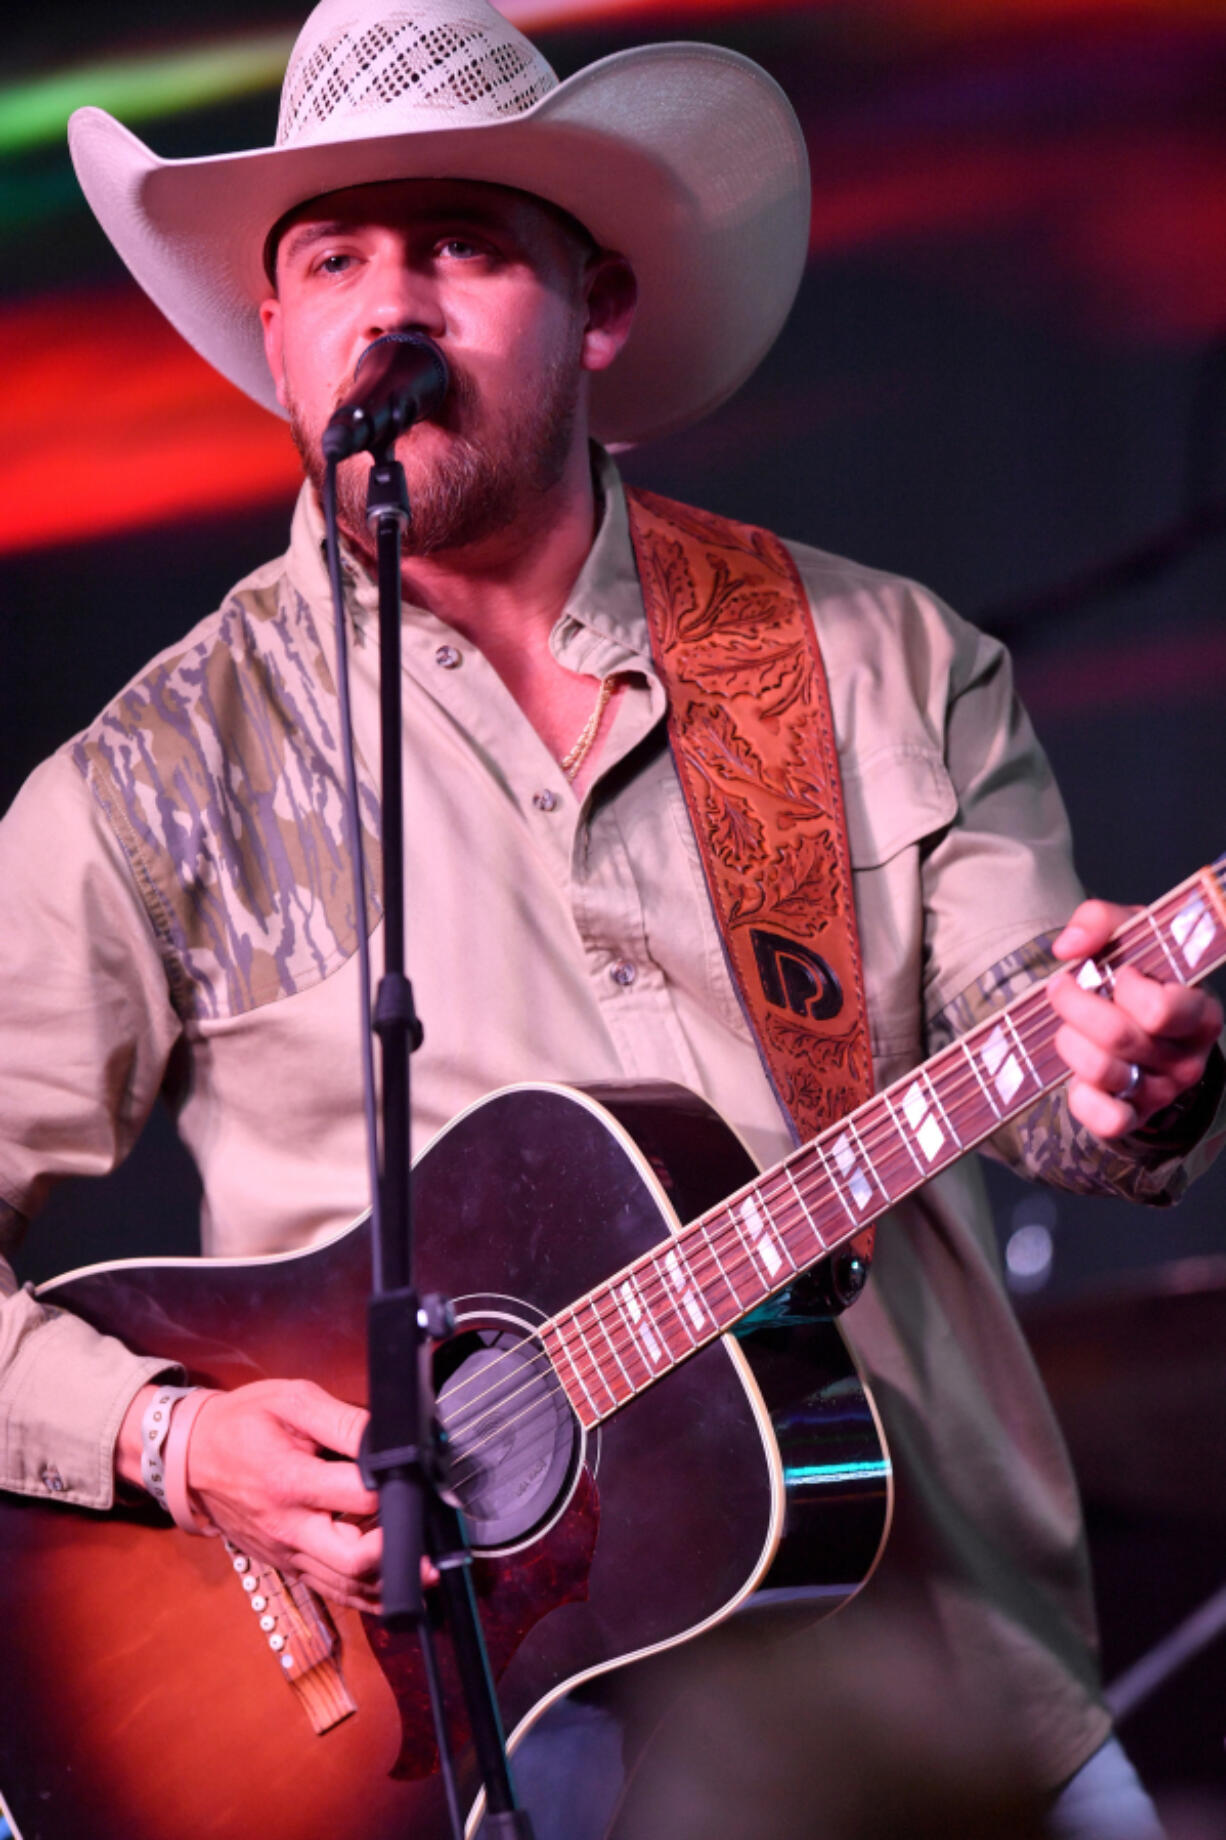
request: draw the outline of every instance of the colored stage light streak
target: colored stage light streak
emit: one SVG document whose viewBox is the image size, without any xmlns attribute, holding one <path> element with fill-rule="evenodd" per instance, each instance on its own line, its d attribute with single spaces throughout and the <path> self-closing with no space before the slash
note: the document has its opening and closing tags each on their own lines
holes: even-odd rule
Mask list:
<svg viewBox="0 0 1226 1840">
<path fill-rule="evenodd" d="M 0 156 L 19 155 L 59 143 L 72 110 L 91 103 L 135 124 L 278 87 L 296 33 L 289 27 L 272 33 L 211 38 L 172 52 L 129 55 L 66 68 L 0 88 Z M 524 32 L 534 34 L 592 24 L 617 24 L 661 18 L 687 22 L 751 16 L 822 11 L 841 15 L 846 26 L 860 13 L 860 30 L 885 37 L 899 28 L 910 38 L 956 38 L 970 33 L 1088 22 L 1163 20 L 1220 21 L 1220 0 L 880 0 L 848 8 L 845 0 L 770 0 L 766 7 L 749 6 L 745 0 L 503 0 L 501 11 Z"/>
<path fill-rule="evenodd" d="M 128 122 L 137 122 L 219 102 L 279 85 L 292 37 L 282 34 L 228 39 L 161 56 L 134 57 L 72 68 L 0 90 L 0 155 L 11 156 L 62 143 L 69 115 L 77 108 L 89 104 L 104 108 Z"/>
<path fill-rule="evenodd" d="M 131 123 L 159 118 L 279 87 L 295 36 L 293 28 L 273 33 L 209 39 L 173 52 L 140 54 L 74 66 L 0 88 L 0 156 L 16 156 L 61 143 L 70 114 L 79 106 L 96 105 Z M 527 34 L 597 22 L 656 15 L 703 18 L 747 12 L 744 0 L 503 0 L 501 11 Z M 771 11 L 798 10 L 806 0 L 772 0 Z"/>
<path fill-rule="evenodd" d="M 205 516 L 292 497 L 302 474 L 286 425 L 244 397 L 209 368 L 177 335 L 151 304 L 133 289 L 69 297 L 0 311 L 0 345 L 9 361 L 7 386 L 0 400 L 0 552 L 40 547 L 157 525 L 179 517 Z"/>
</svg>

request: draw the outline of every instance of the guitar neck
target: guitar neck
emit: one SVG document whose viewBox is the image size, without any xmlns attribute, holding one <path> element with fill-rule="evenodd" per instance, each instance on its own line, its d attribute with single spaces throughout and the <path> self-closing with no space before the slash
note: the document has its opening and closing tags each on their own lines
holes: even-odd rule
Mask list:
<svg viewBox="0 0 1226 1840">
<path fill-rule="evenodd" d="M 836 1251 L 872 1221 L 1067 1079 L 1069 1072 L 1054 1046 L 1059 1020 L 1049 1002 L 1045 982 L 1030 990 L 733 1195 L 550 1320 L 540 1333 L 573 1408 L 588 1428 L 602 1421 L 708 1342 L 731 1329 L 805 1270 Z M 1101 957 L 1084 962 L 1076 975 L 1083 987 L 1110 992 L 1121 966 L 1182 985 L 1200 982 L 1226 961 L 1226 860 L 1225 855 L 1125 923 Z"/>
</svg>

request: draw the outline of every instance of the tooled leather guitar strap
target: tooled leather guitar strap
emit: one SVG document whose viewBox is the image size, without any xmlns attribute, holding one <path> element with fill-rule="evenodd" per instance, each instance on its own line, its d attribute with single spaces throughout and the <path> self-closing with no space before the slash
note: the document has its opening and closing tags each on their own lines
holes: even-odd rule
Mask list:
<svg viewBox="0 0 1226 1840">
<path fill-rule="evenodd" d="M 656 664 L 668 693 L 670 741 L 728 960 L 767 1071 L 800 1142 L 812 1138 L 872 1095 L 870 1044 L 840 778 L 826 677 L 805 591 L 785 546 L 772 534 L 638 490 L 627 491 L 630 526 Z M 851 1244 L 866 1263 L 872 1251 L 870 1227 Z"/>
</svg>

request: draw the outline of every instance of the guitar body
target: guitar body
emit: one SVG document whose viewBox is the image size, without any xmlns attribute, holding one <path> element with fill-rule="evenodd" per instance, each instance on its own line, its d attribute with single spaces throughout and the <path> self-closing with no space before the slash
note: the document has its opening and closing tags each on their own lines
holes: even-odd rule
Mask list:
<svg viewBox="0 0 1226 1840">
<path fill-rule="evenodd" d="M 711 1342 L 588 1433 L 555 1388 L 540 1401 L 531 1444 L 514 1412 L 465 1419 L 462 1399 L 487 1397 L 488 1381 L 529 1350 L 516 1398 L 545 1373 L 535 1328 L 755 1174 L 747 1153 L 706 1104 L 677 1088 L 605 1089 L 595 1098 L 557 1087 L 520 1087 L 495 1094 L 447 1127 L 414 1168 L 418 1287 L 452 1297 L 459 1320 L 438 1367 L 456 1477 L 478 1553 L 475 1579 L 506 1727 L 518 1738 L 567 1686 L 635 1656 L 668 1647 L 722 1620 L 762 1584 L 819 1584 L 832 1604 L 859 1586 L 875 1564 L 889 1520 L 889 1476 L 871 1409 L 837 1329 L 823 1322 Z M 184 1535 L 142 1506 L 103 1515 L 0 1496 L 0 1618 L 5 1654 L 0 1703 L 0 1786 L 22 1840 L 295 1840 L 439 1838 L 447 1831 L 417 1644 L 351 1612 L 337 1612 L 335 1658 L 357 1711 L 318 1735 L 285 1677 L 221 1542 Z M 181 1260 L 96 1267 L 45 1287 L 45 1294 L 141 1350 L 181 1361 L 194 1381 L 230 1388 L 260 1378 L 301 1375 L 350 1400 L 366 1398 L 364 1327 L 370 1252 L 364 1223 L 310 1252 L 248 1262 Z M 466 1807 L 476 1792 L 461 1719 L 449 1695 Z M 445 1682 L 454 1682 L 445 1634 L 440 1639 Z"/>
</svg>

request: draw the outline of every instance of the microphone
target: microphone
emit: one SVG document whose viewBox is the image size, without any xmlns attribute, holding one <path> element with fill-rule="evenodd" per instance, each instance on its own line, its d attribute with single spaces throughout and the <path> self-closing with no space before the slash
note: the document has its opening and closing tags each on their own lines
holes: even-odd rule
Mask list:
<svg viewBox="0 0 1226 1840">
<path fill-rule="evenodd" d="M 354 386 L 330 418 L 321 442 L 324 457 L 333 462 L 387 444 L 416 422 L 438 413 L 449 389 L 449 371 L 442 353 L 426 335 L 414 332 L 390 332 L 371 343 L 362 354 L 356 368 Z"/>
</svg>

